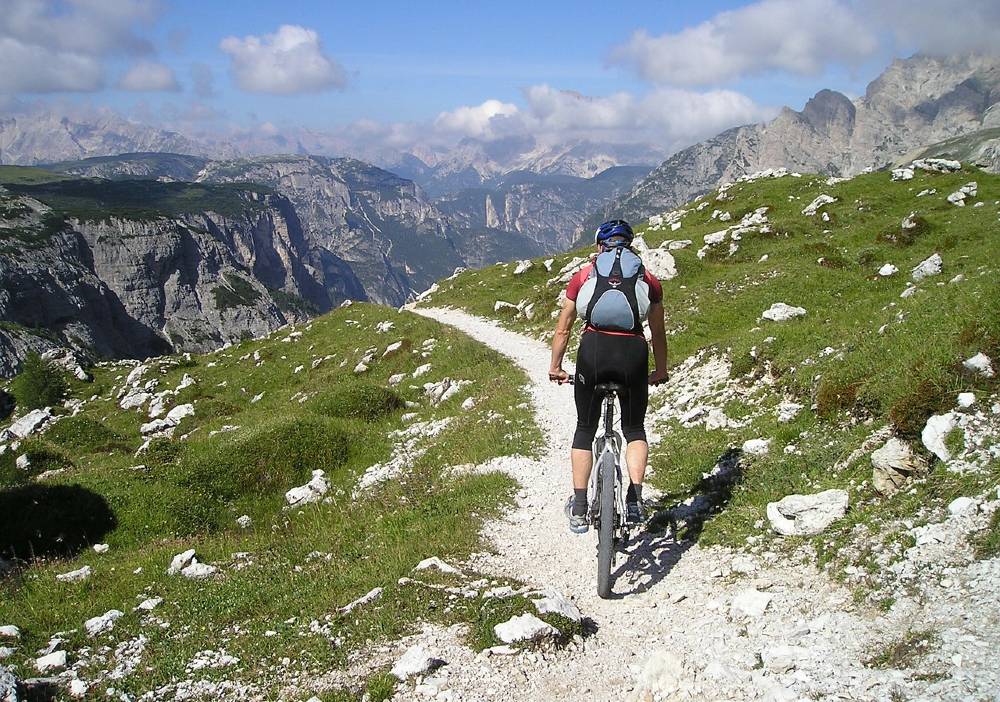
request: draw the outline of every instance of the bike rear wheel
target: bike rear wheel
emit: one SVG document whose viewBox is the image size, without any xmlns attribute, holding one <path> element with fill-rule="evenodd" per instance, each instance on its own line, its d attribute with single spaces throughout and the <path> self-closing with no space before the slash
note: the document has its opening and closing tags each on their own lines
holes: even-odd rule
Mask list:
<svg viewBox="0 0 1000 702">
<path fill-rule="evenodd" d="M 604 599 L 610 598 L 612 585 L 611 574 L 614 552 L 615 506 L 616 497 L 615 490 L 615 479 L 616 467 L 614 458 L 610 452 L 604 452 L 601 456 L 598 469 L 600 478 L 600 513 L 598 529 L 598 596 Z"/>
</svg>

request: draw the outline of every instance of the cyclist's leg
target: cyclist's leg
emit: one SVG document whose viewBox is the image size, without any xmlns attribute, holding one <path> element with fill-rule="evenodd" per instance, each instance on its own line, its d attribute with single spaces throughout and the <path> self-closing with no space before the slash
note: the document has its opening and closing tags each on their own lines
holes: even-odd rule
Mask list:
<svg viewBox="0 0 1000 702">
<path fill-rule="evenodd" d="M 595 333 L 583 333 L 577 357 L 576 374 L 576 381 L 574 385 L 574 396 L 577 412 L 577 425 L 572 444 L 571 459 L 574 493 L 575 497 L 573 511 L 579 515 L 586 512 L 586 494 L 593 462 L 592 453 L 592 444 L 597 431 L 600 414 L 601 403 L 594 390 L 596 383 L 596 363 L 598 352 L 596 346 L 600 335 Z"/>
<path fill-rule="evenodd" d="M 626 443 L 626 461 L 631 482 L 639 487 L 643 482 L 648 459 L 648 447 L 644 426 L 644 422 L 648 400 L 648 346 L 642 337 L 632 337 L 623 345 L 625 354 L 621 364 L 625 376 L 622 381 L 628 390 L 621 397 L 622 430 Z"/>
</svg>

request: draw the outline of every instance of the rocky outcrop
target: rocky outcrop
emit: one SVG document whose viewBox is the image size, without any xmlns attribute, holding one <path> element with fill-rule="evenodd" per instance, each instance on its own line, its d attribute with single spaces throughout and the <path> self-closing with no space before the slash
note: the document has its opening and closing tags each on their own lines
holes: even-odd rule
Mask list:
<svg viewBox="0 0 1000 702">
<path fill-rule="evenodd" d="M 91 218 L 60 213 L 30 197 L 3 195 L 5 211 L 19 215 L 3 220 L 3 245 L 0 249 L 0 373 L 10 375 L 27 352 L 64 344 L 93 357 L 142 357 L 171 351 L 205 351 L 244 337 L 264 334 L 311 311 L 326 310 L 346 297 L 319 285 L 303 262 L 305 245 L 301 226 L 289 202 L 275 193 L 236 189 L 210 193 L 221 197 L 219 210 L 171 214 L 139 213 Z"/>
<path fill-rule="evenodd" d="M 785 107 L 772 122 L 736 127 L 681 151 L 666 160 L 632 190 L 608 209 L 627 219 L 640 219 L 672 208 L 739 176 L 771 168 L 785 167 L 796 170 L 849 177 L 869 168 L 885 167 L 917 147 L 996 125 L 1000 95 L 1000 57 L 976 56 L 940 58 L 919 56 L 897 61 L 868 86 L 865 95 L 853 101 L 836 91 L 820 90 L 800 112 Z M 604 210 L 587 221 L 593 223 L 605 215 Z"/>
</svg>

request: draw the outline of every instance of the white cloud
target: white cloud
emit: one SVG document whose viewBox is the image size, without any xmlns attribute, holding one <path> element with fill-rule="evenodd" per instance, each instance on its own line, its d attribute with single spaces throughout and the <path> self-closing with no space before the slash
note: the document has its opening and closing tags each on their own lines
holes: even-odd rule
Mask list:
<svg viewBox="0 0 1000 702">
<path fill-rule="evenodd" d="M 278 94 L 309 93 L 344 87 L 348 80 L 342 67 L 323 53 L 318 34 L 314 30 L 294 25 L 282 25 L 276 33 L 261 36 L 227 37 L 221 41 L 220 47 L 230 58 L 230 71 L 238 86 L 245 91 Z"/>
<path fill-rule="evenodd" d="M 495 118 L 509 117 L 518 113 L 518 107 L 511 103 L 504 103 L 495 99 L 490 99 L 476 106 L 461 106 L 451 111 L 441 112 L 434 122 L 435 129 L 448 133 L 471 137 L 485 137 L 492 136 L 493 132 L 491 124 Z"/>
<path fill-rule="evenodd" d="M 136 31 L 136 27 L 151 22 L 157 15 L 157 4 L 151 0 L 4 0 L 0 20 L 0 92 L 14 93 L 83 92 L 100 90 L 104 85 L 104 58 L 113 55 L 142 55 L 152 52 L 152 46 Z"/>
<path fill-rule="evenodd" d="M 883 28 L 894 36 L 898 47 L 936 55 L 972 52 L 995 54 L 1000 53 L 1000 3 L 995 0 L 925 0 L 917 4 L 909 0 L 870 0 L 857 5 L 859 13 L 868 21 Z"/>
<path fill-rule="evenodd" d="M 140 61 L 131 67 L 119 81 L 118 86 L 121 90 L 140 92 L 161 92 L 165 91 L 174 92 L 179 91 L 180 87 L 172 70 L 164 64 L 148 61 Z"/>
<path fill-rule="evenodd" d="M 642 30 L 635 32 L 626 45 L 612 53 L 611 60 L 634 67 L 642 77 L 654 83 L 672 85 L 709 85 L 775 70 L 807 75 L 819 74 L 830 62 L 856 65 L 880 49 L 875 29 L 841 0 L 762 0 L 752 5 L 719 13 L 709 20 L 676 33 L 653 36 Z"/>
<path fill-rule="evenodd" d="M 194 93 L 201 98 L 207 98 L 215 96 L 214 77 L 211 67 L 203 63 L 193 63 L 190 70 Z"/>
</svg>

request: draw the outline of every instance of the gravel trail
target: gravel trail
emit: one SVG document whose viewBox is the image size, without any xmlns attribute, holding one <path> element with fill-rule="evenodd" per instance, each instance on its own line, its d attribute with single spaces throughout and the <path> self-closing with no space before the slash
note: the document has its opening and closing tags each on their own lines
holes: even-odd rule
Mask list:
<svg viewBox="0 0 1000 702">
<path fill-rule="evenodd" d="M 596 534 L 574 535 L 568 531 L 562 507 L 570 491 L 568 449 L 575 424 L 572 388 L 547 382 L 549 349 L 541 343 L 454 309 L 422 309 L 412 311 L 455 327 L 510 358 L 529 374 L 532 406 L 547 443 L 539 460 L 510 457 L 490 464 L 511 474 L 521 485 L 514 511 L 486 527 L 485 534 L 498 553 L 478 555 L 469 565 L 480 571 L 513 576 L 537 587 L 553 587 L 572 599 L 597 630 L 583 641 L 556 652 L 486 657 L 452 650 L 453 660 L 442 671 L 445 683 L 423 689 L 421 696 L 446 700 L 585 700 L 592 701 L 702 699 L 708 700 L 889 699 L 904 689 L 913 693 L 901 670 L 868 668 L 863 664 L 874 644 L 935 616 L 943 626 L 969 627 L 964 611 L 901 602 L 887 617 L 854 605 L 850 591 L 817 570 L 811 555 L 748 554 L 716 547 L 708 548 L 645 532 L 636 538 L 625 559 L 619 557 L 613 599 L 603 600 L 596 595 Z M 948 699 L 946 690 L 981 688 L 983 669 L 970 668 L 967 654 L 966 669 L 948 670 L 939 693 L 925 682 L 916 683 L 924 699 Z M 984 581 L 983 602 L 995 615 L 999 607 L 989 585 L 998 570 L 996 559 L 969 573 L 970 582 Z M 994 628 L 986 639 L 998 639 Z"/>
</svg>

